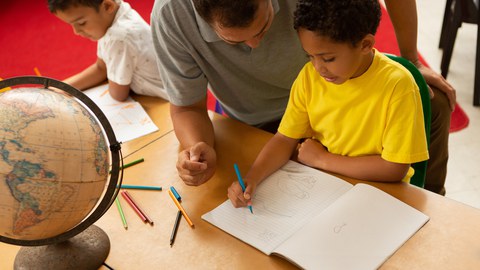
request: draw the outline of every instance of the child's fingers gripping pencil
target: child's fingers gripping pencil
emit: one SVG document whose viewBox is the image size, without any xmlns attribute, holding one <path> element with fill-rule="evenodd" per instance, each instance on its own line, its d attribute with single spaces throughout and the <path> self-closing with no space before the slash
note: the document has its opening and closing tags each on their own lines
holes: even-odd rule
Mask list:
<svg viewBox="0 0 480 270">
<path fill-rule="evenodd" d="M 244 183 L 240 172 L 237 164 L 235 163 L 234 162 L 234 167 L 238 180 L 243 192 L 245 192 L 246 188 L 246 187 Z M 251 201 L 249 201 L 248 206 L 249 209 L 252 214 L 253 214 L 253 209 L 251 203 Z"/>
</svg>

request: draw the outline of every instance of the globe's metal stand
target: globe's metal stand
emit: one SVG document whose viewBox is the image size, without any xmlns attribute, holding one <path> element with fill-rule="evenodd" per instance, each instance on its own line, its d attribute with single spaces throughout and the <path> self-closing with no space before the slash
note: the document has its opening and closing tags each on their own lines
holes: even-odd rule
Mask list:
<svg viewBox="0 0 480 270">
<path fill-rule="evenodd" d="M 123 170 L 119 170 L 123 165 L 123 161 L 120 144 L 116 139 L 111 125 L 103 113 L 93 101 L 80 91 L 69 85 L 54 79 L 35 76 L 21 76 L 0 81 L 0 89 L 20 85 L 43 85 L 46 91 L 52 91 L 47 87 L 54 87 L 66 92 L 81 101 L 96 117 L 103 128 L 109 142 L 112 161 L 112 167 L 108 187 L 101 201 L 92 213 L 80 224 L 68 231 L 50 238 L 34 240 L 22 240 L 5 237 L 0 235 L 0 242 L 23 246 L 17 254 L 14 264 L 14 269 L 96 269 L 100 268 L 109 254 L 110 242 L 106 233 L 94 224 L 110 207 L 118 194 L 123 177 Z"/>
</svg>

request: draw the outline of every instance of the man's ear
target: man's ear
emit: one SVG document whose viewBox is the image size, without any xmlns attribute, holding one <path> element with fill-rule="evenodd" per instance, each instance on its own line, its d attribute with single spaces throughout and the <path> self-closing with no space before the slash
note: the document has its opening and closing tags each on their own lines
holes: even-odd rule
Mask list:
<svg viewBox="0 0 480 270">
<path fill-rule="evenodd" d="M 369 53 L 373 48 L 375 44 L 375 39 L 374 35 L 370 34 L 367 34 L 360 42 L 360 44 L 362 52 Z"/>
</svg>

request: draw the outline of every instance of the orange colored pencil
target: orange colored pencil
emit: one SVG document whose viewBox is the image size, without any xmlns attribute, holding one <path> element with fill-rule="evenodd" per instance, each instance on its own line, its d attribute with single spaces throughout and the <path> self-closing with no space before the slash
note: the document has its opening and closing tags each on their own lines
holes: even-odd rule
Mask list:
<svg viewBox="0 0 480 270">
<path fill-rule="evenodd" d="M 36 67 L 34 67 L 34 71 L 37 76 L 41 76 L 41 73 L 40 73 L 38 68 Z"/>
<path fill-rule="evenodd" d="M 182 212 L 182 214 L 186 220 L 190 227 L 194 228 L 194 225 L 190 218 L 188 216 L 186 212 L 182 206 L 176 198 L 174 194 L 173 194 L 171 190 L 168 190 L 170 196 L 176 205 L 178 209 Z"/>
</svg>

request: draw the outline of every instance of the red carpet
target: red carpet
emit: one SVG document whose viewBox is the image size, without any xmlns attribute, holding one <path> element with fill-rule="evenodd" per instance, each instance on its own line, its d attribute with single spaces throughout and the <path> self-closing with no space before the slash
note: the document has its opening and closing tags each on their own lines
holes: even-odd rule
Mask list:
<svg viewBox="0 0 480 270">
<path fill-rule="evenodd" d="M 35 75 L 34 68 L 38 68 L 41 75 L 61 80 L 80 71 L 94 62 L 96 55 L 96 44 L 86 39 L 74 35 L 71 27 L 50 14 L 46 5 L 46 0 L 2 0 L 2 14 L 0 18 L 0 78 L 6 78 L 24 75 Z M 388 14 L 383 10 L 383 18 L 378 31 L 376 47 L 381 51 L 399 55 L 394 32 Z M 452 115 L 450 132 L 458 131 L 468 126 L 468 118 L 458 104 Z M 126 0 L 149 22 L 150 13 L 154 0 Z M 209 102 L 209 108 L 214 108 L 214 102 Z"/>
</svg>

